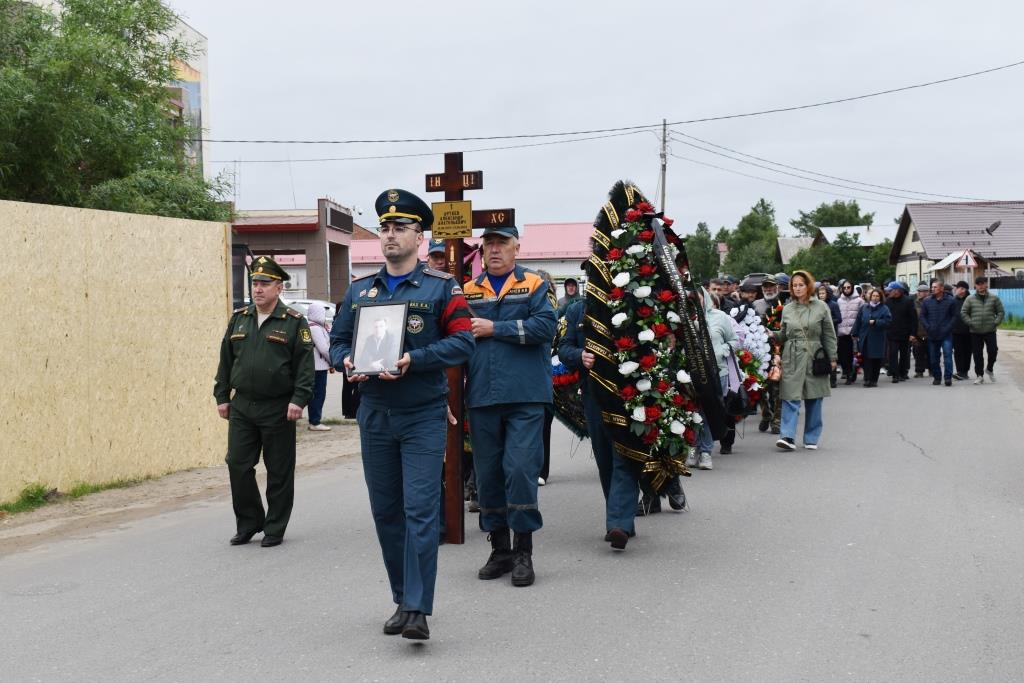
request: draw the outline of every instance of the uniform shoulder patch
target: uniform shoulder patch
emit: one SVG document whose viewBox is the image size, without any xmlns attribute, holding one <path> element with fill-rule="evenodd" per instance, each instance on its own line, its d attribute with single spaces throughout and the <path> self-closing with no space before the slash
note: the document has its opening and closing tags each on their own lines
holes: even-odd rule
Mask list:
<svg viewBox="0 0 1024 683">
<path fill-rule="evenodd" d="M 304 343 L 308 344 L 312 343 L 311 331 L 307 328 L 302 328 L 300 334 L 301 339 Z"/>
<path fill-rule="evenodd" d="M 291 308 L 287 308 L 286 311 L 287 315 L 291 317 L 300 319 L 304 316 L 300 313 Z"/>
<path fill-rule="evenodd" d="M 445 279 L 453 279 L 453 275 L 447 272 L 443 271 L 436 270 L 429 267 L 424 267 L 424 273 L 440 278 Z"/>
<path fill-rule="evenodd" d="M 234 309 L 233 314 L 235 314 L 244 313 L 248 308 L 248 306 L 241 306 L 241 307 Z"/>
</svg>

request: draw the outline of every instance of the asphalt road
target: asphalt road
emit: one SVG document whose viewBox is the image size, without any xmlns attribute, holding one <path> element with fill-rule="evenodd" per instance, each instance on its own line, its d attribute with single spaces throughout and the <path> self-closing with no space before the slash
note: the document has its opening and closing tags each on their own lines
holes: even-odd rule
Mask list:
<svg viewBox="0 0 1024 683">
<path fill-rule="evenodd" d="M 1005 372 L 998 385 L 933 387 L 927 379 L 872 389 L 840 387 L 826 403 L 822 450 L 780 453 L 751 420 L 733 455 L 715 457 L 715 468 L 684 481 L 692 509 L 638 520 L 638 535 L 621 554 L 603 544 L 603 501 L 589 449 L 556 425 L 551 483 L 540 491 L 546 527 L 535 536 L 536 585 L 514 589 L 507 580 L 480 582 L 474 575 L 489 551 L 470 514 L 467 544 L 442 547 L 432 639 L 423 645 L 380 634 L 381 623 L 393 610 L 372 526 L 358 459 L 301 475 L 296 506 L 285 544 L 275 549 L 227 546 L 233 525 L 229 503 L 223 496 L 80 538 L 61 539 L 0 559 L 0 680 L 58 680 L 424 680 L 1007 681 L 1024 679 L 1024 426 L 1024 394 Z"/>
</svg>

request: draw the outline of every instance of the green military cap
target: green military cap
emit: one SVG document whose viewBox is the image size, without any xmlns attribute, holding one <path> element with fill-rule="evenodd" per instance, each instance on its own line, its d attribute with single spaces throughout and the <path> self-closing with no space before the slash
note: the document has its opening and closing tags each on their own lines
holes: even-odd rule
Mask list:
<svg viewBox="0 0 1024 683">
<path fill-rule="evenodd" d="M 290 280 L 289 274 L 269 256 L 261 256 L 255 259 L 251 267 L 251 276 L 253 281 L 286 281 Z"/>
</svg>

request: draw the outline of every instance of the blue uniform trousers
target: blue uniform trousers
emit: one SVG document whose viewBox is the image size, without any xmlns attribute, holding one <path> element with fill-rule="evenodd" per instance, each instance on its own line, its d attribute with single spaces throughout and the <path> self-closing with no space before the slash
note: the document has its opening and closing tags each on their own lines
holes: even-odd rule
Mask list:
<svg viewBox="0 0 1024 683">
<path fill-rule="evenodd" d="M 441 477 L 447 429 L 445 403 L 440 399 L 417 409 L 400 410 L 376 408 L 361 402 L 357 413 L 365 478 L 375 525 L 391 587 L 394 602 L 406 610 L 431 614 L 436 579 L 439 536 L 439 498 L 441 494 Z"/>
<path fill-rule="evenodd" d="M 486 531 L 505 528 L 521 533 L 534 532 L 542 527 L 542 517 L 538 507 L 538 479 L 544 461 L 543 432 L 545 407 L 543 403 L 504 404 L 469 409 L 470 431 L 477 480 L 481 528 Z"/>
<path fill-rule="evenodd" d="M 613 444 L 604 428 L 600 406 L 590 392 L 584 392 L 583 397 L 584 412 L 587 422 L 587 429 L 599 473 L 599 477 L 606 502 L 606 531 L 618 528 L 632 535 L 635 531 L 634 520 L 636 505 L 639 495 L 639 484 L 634 472 L 624 457 L 614 452 Z"/>
</svg>

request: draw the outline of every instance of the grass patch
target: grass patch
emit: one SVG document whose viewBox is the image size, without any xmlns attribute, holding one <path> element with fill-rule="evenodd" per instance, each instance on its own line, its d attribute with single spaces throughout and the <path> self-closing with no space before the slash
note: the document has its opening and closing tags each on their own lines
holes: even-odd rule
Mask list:
<svg viewBox="0 0 1024 683">
<path fill-rule="evenodd" d="M 30 485 L 23 489 L 16 499 L 12 502 L 0 504 L 0 512 L 8 514 L 15 514 L 32 510 L 43 506 L 57 499 L 59 495 L 56 489 L 49 489 L 40 483 L 35 483 Z"/>
<path fill-rule="evenodd" d="M 342 424 L 345 422 L 339 418 L 326 418 L 321 420 L 321 424 L 332 426 L 337 426 Z"/>
<path fill-rule="evenodd" d="M 87 495 L 111 489 L 117 489 L 130 487 L 147 480 L 152 477 L 143 477 L 145 478 L 125 479 L 120 479 L 97 484 L 84 483 L 80 483 L 71 488 L 67 493 L 67 497 L 74 499 L 80 498 Z"/>
<path fill-rule="evenodd" d="M 999 326 L 1000 329 L 1015 330 L 1024 330 L 1024 318 L 1018 317 L 1010 313 Z"/>
</svg>

